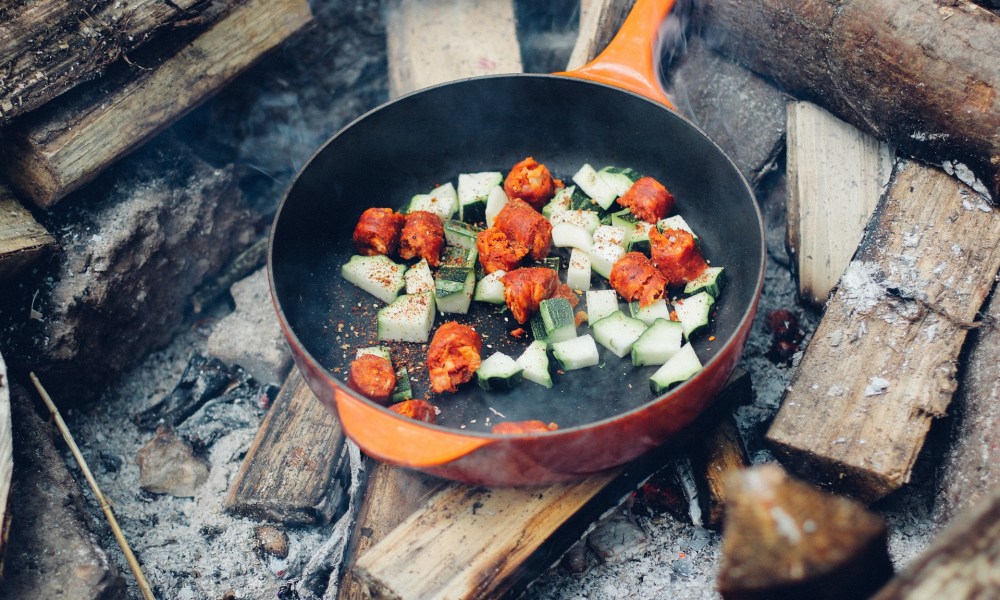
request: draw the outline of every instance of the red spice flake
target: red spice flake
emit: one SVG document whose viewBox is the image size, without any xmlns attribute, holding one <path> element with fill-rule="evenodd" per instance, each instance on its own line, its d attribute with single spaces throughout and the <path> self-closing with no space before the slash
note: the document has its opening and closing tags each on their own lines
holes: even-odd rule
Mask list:
<svg viewBox="0 0 1000 600">
<path fill-rule="evenodd" d="M 588 321 L 588 314 L 584 311 L 577 311 L 574 315 L 575 326 L 580 326 L 584 322 Z"/>
<path fill-rule="evenodd" d="M 708 340 L 710 341 L 714 341 L 716 340 L 716 336 L 712 335 L 714 336 L 709 336 Z"/>
<path fill-rule="evenodd" d="M 516 328 L 509 333 L 512 337 L 520 339 L 521 338 L 526 334 L 526 331 L 522 328 Z"/>
</svg>

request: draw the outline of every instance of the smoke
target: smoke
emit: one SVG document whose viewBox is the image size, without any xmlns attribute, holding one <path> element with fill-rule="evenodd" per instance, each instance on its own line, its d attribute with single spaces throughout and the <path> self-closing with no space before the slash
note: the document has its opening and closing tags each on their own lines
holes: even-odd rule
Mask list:
<svg viewBox="0 0 1000 600">
<path fill-rule="evenodd" d="M 694 0 L 677 0 L 674 7 L 660 25 L 654 48 L 654 57 L 658 59 L 657 70 L 660 86 L 665 89 L 667 88 L 668 73 L 675 60 L 684 54 L 687 48 L 687 40 L 688 28 L 693 10 Z"/>
</svg>

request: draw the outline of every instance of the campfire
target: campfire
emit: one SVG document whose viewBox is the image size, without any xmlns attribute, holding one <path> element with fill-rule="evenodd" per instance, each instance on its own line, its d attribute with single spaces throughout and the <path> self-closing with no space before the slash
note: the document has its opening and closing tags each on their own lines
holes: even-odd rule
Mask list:
<svg viewBox="0 0 1000 600">
<path fill-rule="evenodd" d="M 467 77 L 578 70 L 605 50 L 630 13 L 650 15 L 669 3 L 644 0 L 308 2 L 304 0 L 191 0 L 161 4 L 133 1 L 78 7 L 46 0 L 0 12 L 0 284 L 0 518 L 3 598 L 577 598 L 891 598 L 996 596 L 1000 487 L 997 446 L 998 317 L 1000 133 L 1000 12 L 995 2 L 895 3 L 680 1 L 657 27 L 651 85 L 613 82 L 661 102 L 660 92 L 724 151 L 751 187 L 763 215 L 767 263 L 761 292 L 740 361 L 705 409 L 680 432 L 638 458 L 565 481 L 517 488 L 455 481 L 377 461 L 349 421 L 327 406 L 306 361 L 295 364 L 273 304 L 267 268 L 268 235 L 282 196 L 324 141 L 370 109 L 414 91 Z M 346 357 L 363 337 L 335 318 L 324 325 Z"/>
</svg>

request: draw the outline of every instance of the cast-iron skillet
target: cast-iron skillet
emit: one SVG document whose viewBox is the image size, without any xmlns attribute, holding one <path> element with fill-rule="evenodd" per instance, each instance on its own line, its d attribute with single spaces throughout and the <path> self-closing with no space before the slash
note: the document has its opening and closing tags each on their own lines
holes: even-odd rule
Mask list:
<svg viewBox="0 0 1000 600">
<path fill-rule="evenodd" d="M 314 393 L 339 416 L 346 433 L 369 454 L 384 461 L 465 482 L 492 485 L 534 485 L 578 478 L 624 463 L 663 443 L 697 416 L 726 381 L 744 347 L 763 282 L 764 248 L 761 217 L 748 184 L 724 153 L 696 127 L 667 107 L 653 74 L 651 32 L 670 8 L 671 0 L 640 0 L 609 50 L 590 66 L 567 76 L 520 74 L 467 79 L 430 88 L 399 98 L 364 115 L 331 138 L 300 171 L 278 209 L 271 237 L 268 265 L 274 303 L 297 364 Z M 486 393 L 471 382 L 454 394 L 427 396 L 426 345 L 391 343 L 395 361 L 409 365 L 415 381 L 415 396 L 430 399 L 441 410 L 436 426 L 404 418 L 359 396 L 345 385 L 347 370 L 357 348 L 376 345 L 375 314 L 382 303 L 343 280 L 339 270 L 353 253 L 352 231 L 362 210 L 369 207 L 396 207 L 463 172 L 504 171 L 530 154 L 567 181 L 582 164 L 628 166 L 659 180 L 675 195 L 678 211 L 702 238 L 702 250 L 714 265 L 725 266 L 728 277 L 711 329 L 693 342 L 705 370 L 665 395 L 654 398 L 647 383 L 655 367 L 637 368 L 601 348 L 602 365 L 563 374 L 554 371 L 555 386 L 550 390 L 526 381 L 509 393 Z M 451 318 L 474 325 L 484 339 L 483 358 L 498 350 L 517 357 L 530 340 L 509 335 L 518 325 L 504 308 L 475 303 L 469 315 L 437 315 L 437 325 Z M 558 431 L 504 437 L 490 433 L 492 423 L 525 418 L 558 423 Z M 640 64 L 636 66 L 606 59 L 616 53 Z M 614 79 L 614 87 L 582 78 Z"/>
</svg>

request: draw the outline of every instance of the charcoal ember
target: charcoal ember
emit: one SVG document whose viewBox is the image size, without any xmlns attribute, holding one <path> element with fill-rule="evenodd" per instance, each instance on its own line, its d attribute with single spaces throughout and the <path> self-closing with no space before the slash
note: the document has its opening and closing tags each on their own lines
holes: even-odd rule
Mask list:
<svg viewBox="0 0 1000 600">
<path fill-rule="evenodd" d="M 798 316 L 786 309 L 777 309 L 767 314 L 766 325 L 773 336 L 771 345 L 766 355 L 768 359 L 777 364 L 788 363 L 799 349 L 799 346 L 805 334 L 799 325 Z"/>
<path fill-rule="evenodd" d="M 287 558 L 289 548 L 289 541 L 287 533 L 283 529 L 270 525 L 262 525 L 254 529 L 254 540 L 260 550 L 266 554 L 280 558 Z"/>
<path fill-rule="evenodd" d="M 194 353 L 175 388 L 161 401 L 138 414 L 136 418 L 137 425 L 142 429 L 153 430 L 162 425 L 171 426 L 178 425 L 193 414 L 209 400 L 218 397 L 235 382 L 239 382 L 246 374 L 240 369 L 232 369 L 220 360 L 214 358 L 210 359 Z"/>
<path fill-rule="evenodd" d="M 209 463 L 202 457 L 197 455 L 192 446 L 187 440 L 179 436 L 170 427 L 160 427 L 153 438 L 138 452 L 137 461 L 140 471 L 140 487 L 145 491 L 157 494 L 166 494 L 178 497 L 193 497 L 198 487 L 204 483 L 209 474 Z"/>
<path fill-rule="evenodd" d="M 560 560 L 560 567 L 567 572 L 577 574 L 581 574 L 585 572 L 589 569 L 590 565 L 588 558 L 588 549 L 587 545 L 584 541 L 580 541 L 569 548 Z"/>
<path fill-rule="evenodd" d="M 600 524 L 593 530 L 587 538 L 588 545 L 605 564 L 618 564 L 641 553 L 649 544 L 649 539 L 639 527 L 627 519 L 620 517 L 615 517 Z"/>
<path fill-rule="evenodd" d="M 239 366 L 234 366 L 230 371 L 233 377 L 229 386 L 224 393 L 206 402 L 176 428 L 177 432 L 191 441 L 196 450 L 203 452 L 222 437 L 235 430 L 258 427 L 266 409 L 277 394 L 278 388 L 270 384 L 262 385 Z"/>
<path fill-rule="evenodd" d="M 690 504 L 673 468 L 665 468 L 655 474 L 639 488 L 635 495 L 632 509 L 635 514 L 653 517 L 667 513 L 680 522 L 690 522 Z"/>
</svg>

